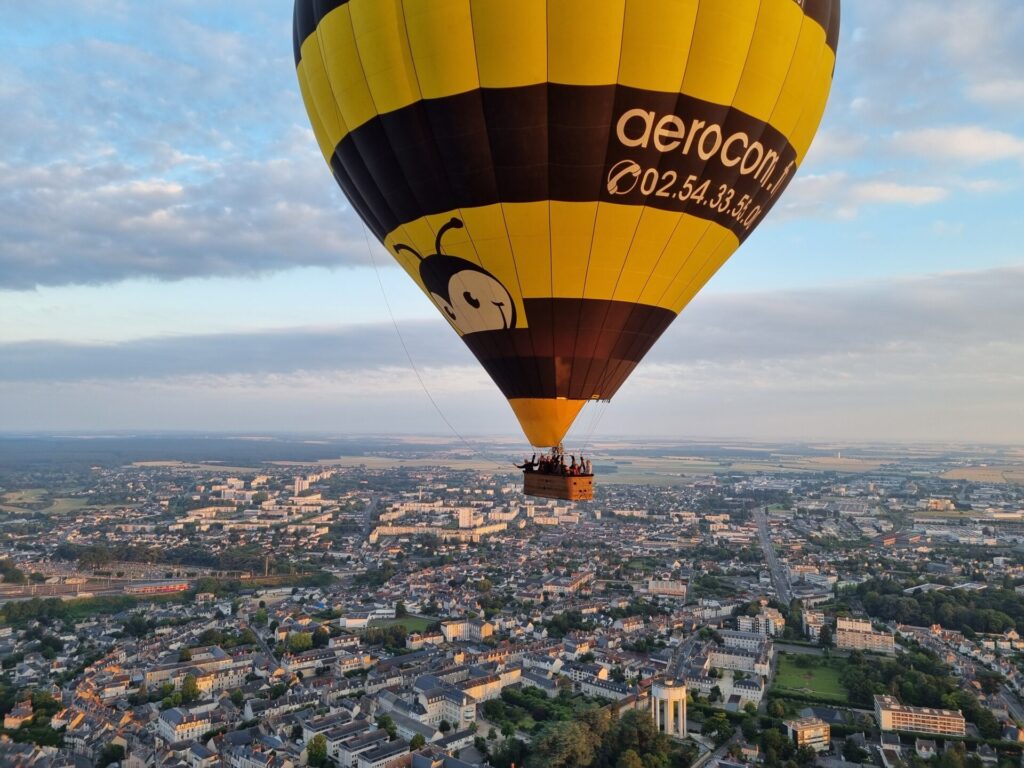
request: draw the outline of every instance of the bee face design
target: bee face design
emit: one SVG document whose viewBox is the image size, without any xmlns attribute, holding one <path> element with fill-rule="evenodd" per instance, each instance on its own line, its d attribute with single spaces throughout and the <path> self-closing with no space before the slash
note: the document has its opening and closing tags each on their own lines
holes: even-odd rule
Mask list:
<svg viewBox="0 0 1024 768">
<path fill-rule="evenodd" d="M 454 217 L 439 230 L 436 240 L 436 253 L 424 258 L 411 247 L 401 244 L 394 246 L 396 253 L 405 250 L 415 254 L 420 260 L 419 269 L 421 279 L 433 301 L 461 335 L 483 331 L 506 330 L 516 327 L 516 308 L 510 293 L 499 280 L 478 265 L 459 257 L 442 254 L 441 238 L 448 229 L 463 227 L 462 221 Z"/>
</svg>

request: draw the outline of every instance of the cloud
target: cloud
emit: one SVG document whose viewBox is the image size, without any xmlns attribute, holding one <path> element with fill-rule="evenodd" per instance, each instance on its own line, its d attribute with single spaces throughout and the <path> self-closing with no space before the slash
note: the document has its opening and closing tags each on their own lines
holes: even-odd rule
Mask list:
<svg viewBox="0 0 1024 768">
<path fill-rule="evenodd" d="M 851 178 L 846 172 L 831 172 L 822 174 L 807 174 L 796 177 L 785 195 L 772 214 L 772 220 L 782 220 L 806 217 L 836 216 L 842 218 L 852 218 L 857 216 L 864 205 L 890 205 L 921 206 L 941 202 L 948 197 L 949 191 L 942 186 L 927 184 L 908 184 L 890 180 L 881 176 L 865 177 L 861 179 Z"/>
<path fill-rule="evenodd" d="M 946 274 L 804 290 L 699 296 L 652 350 L 610 406 L 607 428 L 636 433 L 762 434 L 874 438 L 955 436 L 983 440 L 1007 439 L 1024 428 L 1019 392 L 1024 390 L 1024 318 L 1018 303 L 1024 288 L 1024 268 Z M 341 328 L 297 329 L 281 332 L 145 339 L 102 346 L 28 343 L 0 345 L 0 396 L 9 405 L 0 428 L 102 428 L 317 429 L 359 424 L 381 432 L 437 430 L 436 418 L 389 324 Z M 514 423 L 499 394 L 454 334 L 440 320 L 403 324 L 402 334 L 431 393 L 465 431 L 515 431 Z"/>
<path fill-rule="evenodd" d="M 170 0 L 144 9 L 122 4 L 80 2 L 51 5 L 64 24 L 55 29 L 38 5 L 8 4 L 0 10 L 0 114 L 0 145 L 6 148 L 0 162 L 0 288 L 30 289 L 38 285 L 102 284 L 139 276 L 170 280 L 191 276 L 253 274 L 301 266 L 336 266 L 368 262 L 361 228 L 321 159 L 298 93 L 291 54 L 290 14 L 276 3 L 252 1 L 213 13 L 187 0 Z"/>
<path fill-rule="evenodd" d="M 359 220 L 349 213 L 340 193 L 328 186 L 329 174 L 310 147 L 307 132 L 296 130 L 289 141 L 276 149 L 282 155 L 263 160 L 204 160 L 203 178 L 189 181 L 170 174 L 140 177 L 137 169 L 115 160 L 91 164 L 60 162 L 33 167 L 0 162 L 0 231 L 4 232 L 4 246 L 0 251 L 0 288 L 25 289 L 40 285 L 107 283 L 134 277 L 177 279 L 193 276 L 244 275 L 301 266 L 334 266 L 370 263 Z"/>
<path fill-rule="evenodd" d="M 948 194 L 947 190 L 934 186 L 912 185 L 877 181 L 857 184 L 853 188 L 853 198 L 861 202 L 868 203 L 888 203 L 914 205 L 922 205 L 938 202 L 946 198 Z"/>
<path fill-rule="evenodd" d="M 409 367 L 393 325 L 382 323 L 326 329 L 295 329 L 265 332 L 146 338 L 111 344 L 77 344 L 62 342 L 20 342 L 0 345 L 0 359 L 3 363 L 0 380 L 33 381 L 65 381 L 141 379 L 160 380 L 170 377 L 201 376 L 245 376 L 297 374 L 310 375 L 323 371 L 348 372 Z M 422 365 L 429 367 L 468 366 L 476 362 L 441 319 L 402 324 L 402 338 Z"/>
<path fill-rule="evenodd" d="M 950 159 L 979 163 L 1003 160 L 1024 160 L 1024 140 L 1008 132 L 988 129 L 980 126 L 954 126 L 922 129 L 895 133 L 892 144 L 899 150 L 935 159 Z"/>
<path fill-rule="evenodd" d="M 967 91 L 972 100 L 993 105 L 1018 107 L 1024 100 L 1024 79 L 1000 78 L 972 84 Z"/>
</svg>

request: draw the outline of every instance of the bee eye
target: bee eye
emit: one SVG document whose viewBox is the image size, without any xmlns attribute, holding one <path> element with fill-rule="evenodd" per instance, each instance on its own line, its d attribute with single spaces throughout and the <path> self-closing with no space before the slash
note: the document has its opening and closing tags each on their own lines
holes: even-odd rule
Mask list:
<svg viewBox="0 0 1024 768">
<path fill-rule="evenodd" d="M 475 299 L 470 291 L 466 291 L 463 293 L 463 297 L 467 303 L 475 309 L 478 309 L 480 306 L 480 301 L 477 299 Z"/>
</svg>

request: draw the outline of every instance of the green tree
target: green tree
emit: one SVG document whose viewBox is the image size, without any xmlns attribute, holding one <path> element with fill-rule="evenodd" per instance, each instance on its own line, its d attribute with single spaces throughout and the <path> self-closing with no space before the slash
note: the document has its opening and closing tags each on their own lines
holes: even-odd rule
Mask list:
<svg viewBox="0 0 1024 768">
<path fill-rule="evenodd" d="M 313 648 L 326 648 L 330 641 L 330 633 L 326 627 L 320 626 L 313 632 L 311 641 Z"/>
<path fill-rule="evenodd" d="M 268 621 L 268 613 L 264 607 L 260 607 L 256 612 L 252 621 L 253 625 L 260 627 L 266 626 Z"/>
<path fill-rule="evenodd" d="M 584 768 L 591 765 L 597 754 L 599 742 L 596 736 L 582 723 L 571 721 L 561 721 L 547 726 L 535 742 L 535 750 L 528 763 L 531 768 Z"/>
<path fill-rule="evenodd" d="M 188 662 L 192 660 L 192 654 L 191 649 L 187 648 L 183 648 L 179 653 L 179 662 Z"/>
<path fill-rule="evenodd" d="M 844 743 L 842 753 L 845 760 L 849 762 L 862 763 L 868 757 L 868 753 L 853 740 L 848 737 Z"/>
<path fill-rule="evenodd" d="M 181 699 L 183 703 L 190 703 L 199 699 L 200 695 L 200 690 L 198 686 L 196 675 L 188 674 L 183 680 L 181 692 Z"/>
<path fill-rule="evenodd" d="M 140 613 L 132 613 L 124 624 L 124 630 L 126 634 L 136 637 L 144 637 L 149 633 L 150 625 L 144 614 Z"/>
<path fill-rule="evenodd" d="M 387 732 L 391 740 L 397 739 L 397 728 L 392 718 L 388 714 L 383 714 L 377 718 L 376 723 L 377 727 Z"/>
<path fill-rule="evenodd" d="M 395 607 L 395 614 L 396 618 L 403 618 L 408 616 L 408 611 L 403 601 L 397 601 Z"/>
<path fill-rule="evenodd" d="M 100 753 L 97 759 L 97 764 L 98 768 L 103 768 L 114 763 L 118 763 L 125 758 L 125 751 L 123 746 L 119 744 L 107 744 Z"/>
<path fill-rule="evenodd" d="M 313 643 L 312 634 L 307 632 L 297 632 L 289 635 L 287 641 L 288 650 L 293 653 L 300 653 L 309 650 L 313 647 Z"/>
<path fill-rule="evenodd" d="M 629 749 L 621 754 L 616 764 L 616 768 L 645 768 L 644 762 L 638 753 L 631 749 Z"/>
<path fill-rule="evenodd" d="M 831 627 L 827 625 L 823 625 L 820 630 L 818 642 L 819 646 L 826 649 L 831 647 L 833 643 L 833 633 Z"/>
<path fill-rule="evenodd" d="M 410 749 L 414 751 L 420 749 L 425 745 L 426 741 L 424 736 L 420 733 L 416 733 L 410 741 Z"/>
<path fill-rule="evenodd" d="M 322 734 L 316 734 L 310 741 L 306 748 L 308 765 L 318 768 L 327 765 L 328 754 L 326 737 Z"/>
<path fill-rule="evenodd" d="M 446 719 L 442 719 L 438 726 L 438 730 L 442 733 L 446 733 L 451 731 L 452 727 L 450 723 Z"/>
<path fill-rule="evenodd" d="M 240 689 L 236 689 L 230 693 L 230 699 L 234 705 L 240 708 L 244 705 L 245 699 L 244 692 Z"/>
</svg>

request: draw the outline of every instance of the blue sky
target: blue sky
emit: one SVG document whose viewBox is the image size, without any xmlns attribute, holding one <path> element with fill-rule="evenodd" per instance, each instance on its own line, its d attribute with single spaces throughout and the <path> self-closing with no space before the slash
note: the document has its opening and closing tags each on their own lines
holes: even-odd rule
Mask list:
<svg viewBox="0 0 1024 768">
<path fill-rule="evenodd" d="M 425 376 L 461 431 L 513 433 L 509 410 L 426 301 L 377 247 L 371 257 L 361 227 L 324 167 L 306 121 L 292 67 L 289 2 L 41 0 L 0 6 L 0 300 L 0 430 L 194 428 L 237 430 L 444 431 L 412 376 L 381 300 L 372 258 Z M 1024 151 L 1024 6 L 1015 0 L 857 0 L 845 3 L 836 81 L 819 137 L 785 198 L 671 329 L 605 414 L 601 431 L 675 435 L 869 439 L 1016 440 L 1024 427 L 1024 322 L 1017 308 L 1024 284 L 1020 199 Z"/>
</svg>

